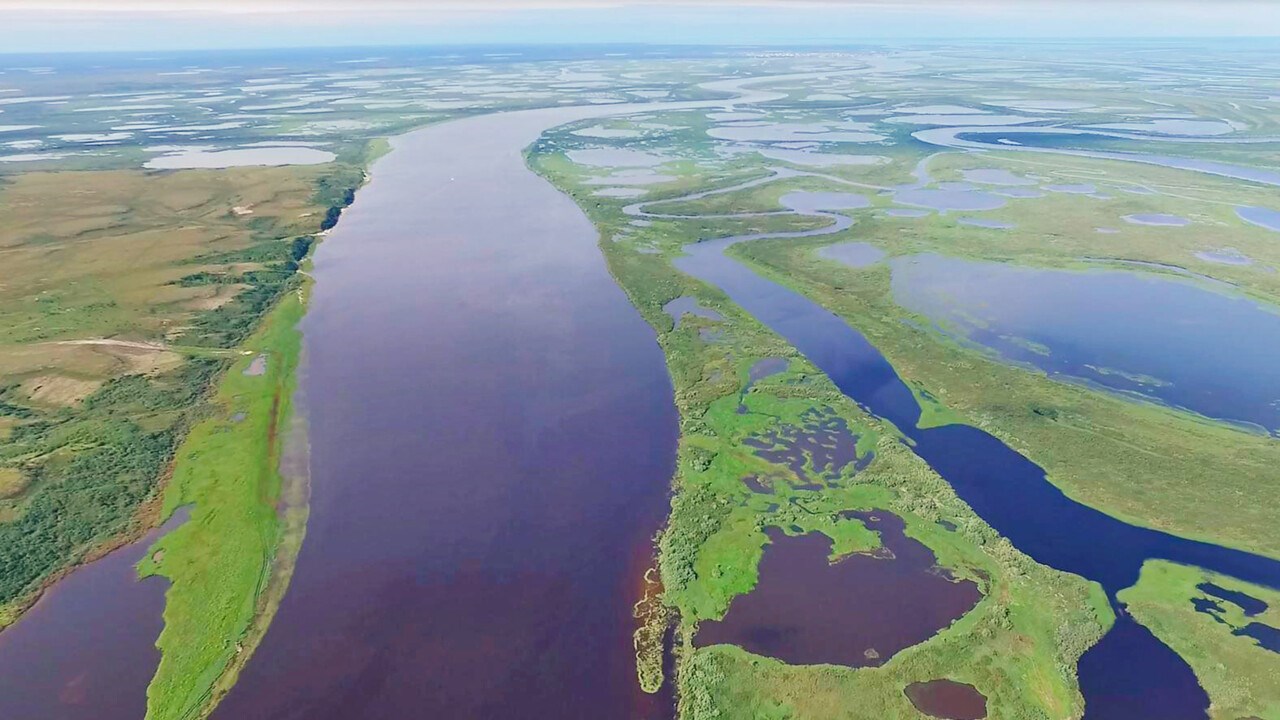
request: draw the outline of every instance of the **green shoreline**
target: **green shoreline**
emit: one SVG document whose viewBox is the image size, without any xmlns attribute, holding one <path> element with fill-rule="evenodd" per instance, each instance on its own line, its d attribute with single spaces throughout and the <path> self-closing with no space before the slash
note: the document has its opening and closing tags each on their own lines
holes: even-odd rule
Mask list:
<svg viewBox="0 0 1280 720">
<path fill-rule="evenodd" d="M 191 429 L 176 453 L 172 478 L 164 492 L 162 517 L 168 518 L 178 507 L 193 507 L 188 521 L 156 542 L 138 569 L 140 577 L 159 575 L 168 578 L 163 630 L 156 643 L 162 658 L 147 691 L 147 720 L 196 720 L 209 716 L 233 685 L 265 634 L 287 590 L 306 531 L 308 487 L 306 418 L 296 413 L 303 338 L 298 326 L 306 312 L 314 280 L 307 271 L 312 254 L 367 180 L 370 166 L 390 149 L 386 138 L 364 143 L 359 161 L 346 167 L 359 173 L 349 186 L 326 188 L 333 200 L 306 255 L 299 261 L 294 285 L 259 321 L 255 333 L 240 347 L 246 356 L 232 365 L 218 383 L 212 402 L 219 409 Z M 245 372 L 257 358 L 266 358 L 265 370 L 256 376 Z M 297 467 L 286 473 L 281 466 L 290 455 Z"/>
</svg>

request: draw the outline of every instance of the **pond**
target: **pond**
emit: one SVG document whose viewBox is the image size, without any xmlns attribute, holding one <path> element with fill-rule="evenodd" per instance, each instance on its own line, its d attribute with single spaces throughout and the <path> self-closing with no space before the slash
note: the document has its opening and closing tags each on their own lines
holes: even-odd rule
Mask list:
<svg viewBox="0 0 1280 720">
<path fill-rule="evenodd" d="M 986 698 L 971 685 L 944 679 L 912 683 L 904 691 L 913 706 L 928 716 L 945 720 L 980 720 L 986 716 Z"/>
<path fill-rule="evenodd" d="M 913 188 L 900 190 L 894 193 L 894 201 L 902 204 L 918 206 L 940 211 L 977 211 L 998 209 L 1006 204 L 1007 198 L 981 191 L 937 189 L 917 189 Z"/>
<path fill-rule="evenodd" d="M 880 535 L 882 547 L 873 553 L 858 553 L 830 562 L 831 539 L 817 533 L 789 537 L 775 527 L 767 530 L 770 541 L 759 564 L 759 581 L 752 592 L 735 598 L 722 621 L 703 621 L 694 640 L 700 646 L 731 643 L 757 654 L 777 658 L 792 664 L 837 664 L 849 666 L 881 666 L 900 650 L 925 641 L 973 608 L 981 597 L 976 583 L 956 580 L 938 567 L 930 549 L 903 534 L 904 522 L 894 514 L 876 510 L 848 515 Z"/>
<path fill-rule="evenodd" d="M 221 169 L 233 167 L 248 166 L 310 165 L 331 162 L 337 156 L 327 151 L 305 147 L 286 146 L 282 147 L 258 147 L 220 150 L 216 149 L 192 147 L 164 153 L 146 162 L 143 166 L 150 169 L 188 169 L 192 168 Z"/>
<path fill-rule="evenodd" d="M 1273 359 L 1280 356 L 1280 315 L 1255 301 L 1211 291 L 1195 283 L 1118 270 L 1049 270 L 923 254 L 891 260 L 893 298 L 907 309 L 930 318 L 948 332 L 989 349 L 1008 361 L 1032 365 L 1054 376 L 1069 377 L 1184 408 L 1211 417 L 1256 425 L 1274 432 L 1280 429 L 1280 373 L 1276 373 Z"/>
<path fill-rule="evenodd" d="M 1183 227 L 1190 224 L 1190 220 L 1176 215 L 1161 213 L 1147 213 L 1143 214 L 1135 214 L 1124 216 L 1124 220 L 1132 224 L 1152 226 L 1169 227 Z"/>
</svg>

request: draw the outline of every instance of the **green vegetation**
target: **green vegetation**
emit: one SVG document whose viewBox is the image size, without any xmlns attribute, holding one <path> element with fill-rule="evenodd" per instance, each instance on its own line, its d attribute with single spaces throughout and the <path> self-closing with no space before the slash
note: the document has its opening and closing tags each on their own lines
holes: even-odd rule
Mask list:
<svg viewBox="0 0 1280 720">
<path fill-rule="evenodd" d="M 142 576 L 161 574 L 170 580 L 164 615 L 165 627 L 157 643 L 163 657 L 148 692 L 148 718 L 191 718 L 201 716 L 230 685 L 221 681 L 229 669 L 242 667 L 265 626 L 263 602 L 283 528 L 277 507 L 283 484 L 278 467 L 284 426 L 288 419 L 301 337 L 294 327 L 306 308 L 299 293 L 286 296 L 244 347 L 256 354 L 238 361 L 225 376 L 212 400 L 211 415 L 194 426 L 178 451 L 174 474 L 163 502 L 166 517 L 180 506 L 192 506 L 190 517 L 183 525 L 160 540 L 140 569 Z M 266 371 L 259 376 L 243 372 L 256 357 L 266 357 Z"/>
<path fill-rule="evenodd" d="M 14 427 L 0 451 L 0 457 L 22 481 L 13 486 L 6 499 L 15 517 L 0 525 L 0 597 L 5 603 L 21 603 L 30 590 L 75 557 L 125 531 L 143 501 L 150 496 L 173 451 L 174 438 L 182 421 L 180 410 L 187 407 L 219 364 L 211 360 L 193 360 L 181 369 L 150 378 L 134 374 L 112 380 L 84 400 L 82 411 L 60 410 L 30 416 Z M 6 394 L 17 394 L 11 385 Z"/>
<path fill-rule="evenodd" d="M 1186 660 L 1211 699 L 1210 716 L 1216 720 L 1234 720 L 1247 717 L 1274 720 L 1280 716 L 1280 655 L 1262 647 L 1250 637 L 1233 634 L 1234 630 L 1256 622 L 1280 628 L 1280 592 L 1196 568 L 1162 561 L 1147 561 L 1136 585 L 1119 593 L 1119 598 L 1134 617 Z M 1211 583 L 1227 590 L 1243 593 L 1267 604 L 1267 610 L 1255 616 L 1245 616 L 1243 607 L 1213 596 L 1198 586 Z M 1198 612 L 1193 604 L 1195 600 L 1216 602 L 1221 611 Z"/>
<path fill-rule="evenodd" d="M 1073 672 L 1078 657 L 1103 634 L 1112 617 L 1099 587 L 1036 564 L 995 533 L 954 494 L 954 490 L 903 444 L 896 430 L 858 408 L 789 345 L 728 301 L 723 294 L 676 271 L 669 258 L 681 245 L 710 230 L 718 234 L 744 229 L 791 229 L 813 223 L 780 216 L 730 221 L 658 220 L 638 231 L 615 203 L 595 199 L 579 170 L 557 153 L 571 140 L 561 131 L 541 141 L 529 158 L 536 168 L 574 196 L 601 229 L 608 265 L 641 313 L 657 329 L 674 384 L 682 431 L 671 517 L 659 544 L 663 600 L 678 617 L 678 686 L 682 718 L 851 717 L 886 718 L 919 716 L 901 692 L 910 683 L 944 676 L 972 683 L 989 698 L 992 718 L 1074 717 L 1083 711 Z M 821 532 L 832 538 L 836 555 L 876 548 L 879 539 L 858 521 L 840 518 L 843 510 L 878 509 L 890 510 L 905 519 L 908 534 L 931 548 L 940 564 L 977 583 L 985 596 L 972 611 L 930 640 L 898 653 L 881 667 L 856 669 L 832 666 L 793 667 L 728 646 L 694 647 L 697 623 L 722 617 L 735 596 L 752 591 L 768 526 L 788 532 Z M 774 432 L 805 433 L 818 419 L 842 422 L 862 459 L 873 457 L 865 470 L 833 469 L 807 455 L 802 477 L 788 467 L 768 460 L 743 441 Z M 661 307 L 679 296 L 691 296 L 723 317 L 720 321 L 686 316 L 677 328 Z M 732 169 L 702 174 L 695 171 L 653 193 L 671 197 L 698 181 L 721 187 L 735 182 Z M 789 369 L 754 383 L 744 396 L 751 364 L 768 357 L 787 357 Z M 743 479 L 751 478 L 772 492 L 754 491 Z M 651 678 L 652 668 L 641 667 L 642 677 Z"/>
</svg>

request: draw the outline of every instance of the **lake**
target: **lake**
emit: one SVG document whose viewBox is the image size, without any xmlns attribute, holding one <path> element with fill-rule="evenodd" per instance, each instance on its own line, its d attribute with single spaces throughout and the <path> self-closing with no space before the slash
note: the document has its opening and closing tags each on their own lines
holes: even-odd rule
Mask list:
<svg viewBox="0 0 1280 720">
<path fill-rule="evenodd" d="M 1039 269 L 925 254 L 891 259 L 893 297 L 901 305 L 938 323 L 945 331 L 989 349 L 1005 360 L 1034 366 L 1054 376 L 1075 379 L 1187 409 L 1211 417 L 1260 426 L 1272 432 L 1280 431 L 1280 377 L 1273 360 L 1280 355 L 1280 314 L 1256 301 L 1213 291 L 1191 281 L 1168 279 L 1146 273 L 1104 269 L 1081 271 Z"/>
</svg>

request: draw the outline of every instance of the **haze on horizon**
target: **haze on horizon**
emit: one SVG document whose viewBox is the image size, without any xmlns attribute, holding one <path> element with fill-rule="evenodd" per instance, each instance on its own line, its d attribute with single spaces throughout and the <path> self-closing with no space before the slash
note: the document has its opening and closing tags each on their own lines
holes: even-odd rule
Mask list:
<svg viewBox="0 0 1280 720">
<path fill-rule="evenodd" d="M 787 0 L 364 0 L 185 0 L 0 0 L 0 48 L 10 53 L 118 50 L 156 50 L 429 44 L 642 43 L 705 44 L 836 44 L 870 40 L 994 38 L 1079 38 L 1280 37 L 1280 3 L 1251 0 L 1224 0 L 1212 3 L 1183 0 Z"/>
</svg>

